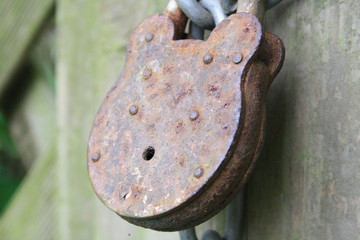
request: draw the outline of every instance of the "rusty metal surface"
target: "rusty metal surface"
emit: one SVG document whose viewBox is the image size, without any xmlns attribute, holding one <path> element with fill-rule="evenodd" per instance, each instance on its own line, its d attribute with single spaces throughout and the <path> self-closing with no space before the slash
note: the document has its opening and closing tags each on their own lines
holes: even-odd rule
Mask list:
<svg viewBox="0 0 360 240">
<path fill-rule="evenodd" d="M 269 33 L 265 33 L 260 47 L 258 56 L 251 63 L 248 70 L 244 74 L 243 87 L 243 107 L 242 126 L 238 137 L 238 141 L 236 149 L 230 160 L 219 172 L 215 180 L 208 186 L 204 190 L 195 200 L 189 203 L 178 210 L 160 218 L 152 219 L 127 219 L 128 221 L 141 226 L 146 226 L 154 229 L 170 231 L 185 229 L 199 224 L 207 220 L 222 210 L 236 195 L 248 179 L 255 165 L 262 148 L 264 136 L 265 114 L 265 101 L 267 89 L 281 68 L 283 63 L 285 52 L 283 44 L 279 38 Z"/>
<path fill-rule="evenodd" d="M 242 13 L 232 15 L 217 26 L 207 41 L 191 40 L 174 40 L 174 25 L 166 15 L 156 15 L 147 19 L 136 28 L 130 40 L 125 68 L 121 76 L 105 98 L 96 117 L 89 141 L 88 156 L 88 168 L 93 187 L 97 195 L 108 207 L 127 220 L 135 224 L 159 230 L 179 230 L 201 223 L 220 211 L 240 188 L 251 171 L 262 144 L 263 135 L 264 111 L 263 102 L 269 85 L 281 66 L 284 52 L 282 44 L 278 38 L 266 33 L 264 39 L 261 28 L 256 18 L 251 15 Z"/>
</svg>

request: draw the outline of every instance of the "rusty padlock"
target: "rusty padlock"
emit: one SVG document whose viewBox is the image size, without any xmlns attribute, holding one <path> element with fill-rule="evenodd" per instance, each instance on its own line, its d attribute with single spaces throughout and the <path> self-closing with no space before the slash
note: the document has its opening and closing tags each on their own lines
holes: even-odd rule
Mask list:
<svg viewBox="0 0 360 240">
<path fill-rule="evenodd" d="M 265 117 L 265 97 L 270 84 L 281 68 L 284 57 L 284 46 L 279 38 L 269 33 L 264 33 L 260 23 L 254 15 L 246 13 L 234 13 L 217 25 L 206 41 L 186 39 L 178 39 L 182 36 L 186 22 L 186 16 L 175 6 L 164 13 L 152 16 L 143 21 L 134 31 L 129 42 L 125 67 L 120 77 L 109 91 L 98 112 L 90 136 L 88 150 L 88 169 L 92 185 L 97 195 L 105 205 L 127 221 L 140 226 L 165 231 L 181 230 L 200 224 L 222 210 L 239 191 L 250 175 L 263 144 Z"/>
</svg>

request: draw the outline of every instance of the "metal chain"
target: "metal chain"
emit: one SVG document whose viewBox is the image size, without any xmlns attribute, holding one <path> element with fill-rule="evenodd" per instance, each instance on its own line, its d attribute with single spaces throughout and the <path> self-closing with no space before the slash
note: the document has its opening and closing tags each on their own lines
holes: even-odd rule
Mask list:
<svg viewBox="0 0 360 240">
<path fill-rule="evenodd" d="M 195 0 L 176 0 L 176 1 L 180 8 L 192 22 L 193 22 L 199 27 L 204 29 L 208 29 L 210 30 L 214 28 L 215 24 L 214 20 L 210 12 L 207 11 L 200 3 Z"/>
<path fill-rule="evenodd" d="M 225 14 L 221 4 L 219 0 L 200 0 L 199 2 L 201 5 L 203 7 L 208 11 L 211 13 L 216 25 L 221 22 L 221 21 L 227 17 Z"/>
<path fill-rule="evenodd" d="M 231 15 L 231 14 L 236 12 L 237 6 L 237 0 L 220 0 L 220 3 L 226 15 Z"/>
<path fill-rule="evenodd" d="M 240 191 L 237 197 L 234 198 L 230 204 L 226 207 L 225 214 L 225 230 L 224 235 L 222 238 L 219 233 L 213 230 L 209 230 L 205 232 L 201 238 L 201 240 L 241 240 L 241 235 L 243 223 L 243 208 L 244 202 L 245 188 Z M 189 229 L 185 230 L 179 232 L 180 240 L 199 240 L 197 236 L 195 228 L 194 227 Z"/>
<path fill-rule="evenodd" d="M 176 1 L 180 8 L 187 16 L 191 20 L 190 29 L 190 34 L 196 39 L 203 39 L 205 29 L 211 30 L 220 22 L 225 18 L 230 15 L 236 12 L 238 4 L 238 0 L 180 0 L 176 0 Z M 265 9 L 269 9 L 282 1 L 283 0 L 265 0 Z"/>
</svg>

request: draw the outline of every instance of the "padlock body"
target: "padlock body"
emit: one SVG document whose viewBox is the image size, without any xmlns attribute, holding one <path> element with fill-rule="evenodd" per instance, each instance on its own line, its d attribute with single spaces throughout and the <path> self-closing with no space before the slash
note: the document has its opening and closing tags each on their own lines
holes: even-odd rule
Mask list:
<svg viewBox="0 0 360 240">
<path fill-rule="evenodd" d="M 283 47 L 280 41 L 273 36 L 263 37 L 261 25 L 254 16 L 247 14 L 234 14 L 217 26 L 207 41 L 191 40 L 174 40 L 175 28 L 173 22 L 166 15 L 156 15 L 147 19 L 136 28 L 130 39 L 125 67 L 123 72 L 105 98 L 97 114 L 89 140 L 88 157 L 88 166 L 90 178 L 95 192 L 105 205 L 130 222 L 153 229 L 170 231 L 183 229 L 201 223 L 221 210 L 239 190 L 249 175 L 262 146 L 264 122 L 264 101 L 268 86 L 282 64 Z M 276 51 L 281 53 L 273 65 L 265 62 L 275 55 Z M 263 45 L 268 45 L 273 49 L 261 50 Z"/>
</svg>

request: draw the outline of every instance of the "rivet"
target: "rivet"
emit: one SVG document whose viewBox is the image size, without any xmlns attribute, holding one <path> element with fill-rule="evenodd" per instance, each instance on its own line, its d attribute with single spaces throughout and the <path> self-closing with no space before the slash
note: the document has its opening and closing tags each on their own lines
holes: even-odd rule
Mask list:
<svg viewBox="0 0 360 240">
<path fill-rule="evenodd" d="M 212 54 L 206 54 L 203 58 L 204 63 L 207 64 L 211 63 L 213 59 L 213 58 Z"/>
<path fill-rule="evenodd" d="M 146 79 L 150 78 L 152 74 L 152 70 L 148 68 L 145 68 L 143 72 L 143 78 Z"/>
<path fill-rule="evenodd" d="M 148 42 L 152 41 L 154 37 L 154 34 L 150 33 L 147 33 L 145 36 L 145 40 Z"/>
<path fill-rule="evenodd" d="M 189 115 L 190 120 L 194 121 L 195 120 L 199 117 L 199 112 L 196 110 L 192 110 Z"/>
<path fill-rule="evenodd" d="M 131 107 L 130 105 L 129 112 L 132 116 L 133 115 L 137 114 L 138 110 L 138 106 L 134 105 L 132 105 Z"/>
<path fill-rule="evenodd" d="M 241 53 L 236 54 L 233 58 L 233 62 L 236 64 L 240 63 L 242 61 L 243 57 Z"/>
<path fill-rule="evenodd" d="M 199 178 L 203 176 L 203 169 L 199 167 L 195 169 L 194 172 L 194 176 L 197 178 Z"/>
<path fill-rule="evenodd" d="M 98 152 L 96 152 L 92 154 L 91 158 L 93 162 L 97 162 L 100 158 L 100 153 Z"/>
</svg>

